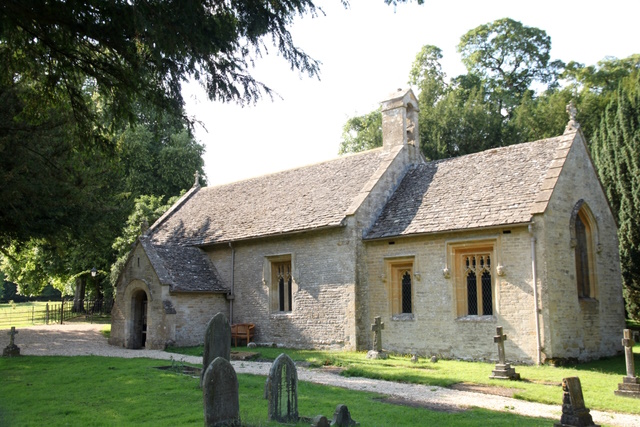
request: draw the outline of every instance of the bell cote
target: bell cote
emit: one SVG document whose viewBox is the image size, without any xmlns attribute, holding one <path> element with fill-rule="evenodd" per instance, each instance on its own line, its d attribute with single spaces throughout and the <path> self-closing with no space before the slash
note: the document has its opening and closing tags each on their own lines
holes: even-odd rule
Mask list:
<svg viewBox="0 0 640 427">
<path fill-rule="evenodd" d="M 383 145 L 384 149 L 390 149 L 394 147 L 401 146 L 412 145 L 418 148 L 420 147 L 419 138 L 418 121 L 419 111 L 417 99 L 411 89 L 399 89 L 389 95 L 386 100 L 381 103 L 382 121 Z"/>
</svg>

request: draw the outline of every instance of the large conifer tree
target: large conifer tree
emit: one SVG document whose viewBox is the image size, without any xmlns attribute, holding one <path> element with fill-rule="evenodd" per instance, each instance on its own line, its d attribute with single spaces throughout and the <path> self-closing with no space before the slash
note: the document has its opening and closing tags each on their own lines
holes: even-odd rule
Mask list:
<svg viewBox="0 0 640 427">
<path fill-rule="evenodd" d="M 621 81 L 616 97 L 610 102 L 602 119 L 600 128 L 593 138 L 593 155 L 600 177 L 618 221 L 618 231 L 623 282 L 626 305 L 629 317 L 640 320 L 640 143 L 640 73 L 636 72 L 631 76 Z"/>
</svg>

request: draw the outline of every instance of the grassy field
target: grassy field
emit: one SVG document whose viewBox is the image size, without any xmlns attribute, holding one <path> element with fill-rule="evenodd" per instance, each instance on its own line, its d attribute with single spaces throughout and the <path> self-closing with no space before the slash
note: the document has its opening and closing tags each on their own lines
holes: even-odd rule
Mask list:
<svg viewBox="0 0 640 427">
<path fill-rule="evenodd" d="M 284 351 L 294 360 L 308 362 L 311 366 L 330 365 L 343 367 L 342 375 L 447 387 L 456 384 L 463 383 L 511 389 L 514 398 L 535 402 L 550 404 L 558 404 L 562 402 L 561 382 L 563 378 L 578 376 L 582 384 L 585 401 L 588 408 L 609 411 L 640 414 L 640 402 L 636 399 L 616 396 L 613 392 L 626 374 L 624 355 L 583 364 L 564 367 L 542 366 L 515 366 L 516 370 L 522 376 L 523 381 L 505 381 L 488 379 L 495 364 L 476 362 L 466 362 L 450 360 L 440 360 L 436 364 L 422 358 L 416 363 L 411 362 L 408 356 L 391 356 L 385 360 L 368 360 L 365 352 L 332 352 L 263 348 L 249 349 L 259 352 L 261 359 L 272 360 Z M 184 354 L 202 355 L 202 346 L 185 348 L 170 348 L 166 351 L 180 352 Z M 640 343 L 634 347 L 636 366 L 640 366 Z M 249 351 L 246 347 L 232 348 L 233 351 Z"/>
<path fill-rule="evenodd" d="M 16 304 L 4 303 L 0 304 L 0 329 L 7 329 L 14 325 L 17 328 L 31 326 L 44 323 L 44 313 L 46 309 L 47 302 L 26 302 L 22 303 L 14 303 Z M 58 302 L 49 302 L 50 309 L 53 309 L 54 305 L 59 307 L 61 302 L 57 301 Z"/>
<path fill-rule="evenodd" d="M 18 358 L 0 358 L 0 376 L 2 383 L 0 390 L 0 425 L 7 426 L 188 426 L 203 425 L 202 391 L 198 388 L 198 379 L 173 372 L 154 369 L 169 362 L 146 359 L 123 359 L 92 356 L 80 357 L 44 357 L 27 356 Z M 358 392 L 300 382 L 298 392 L 300 416 L 311 417 L 322 414 L 330 419 L 337 404 L 343 403 L 348 406 L 353 417 L 363 426 L 414 426 L 418 425 L 449 426 L 550 426 L 555 420 L 522 417 L 514 414 L 475 409 L 456 413 L 438 412 L 422 408 L 386 403 L 382 394 Z M 239 374 L 240 415 L 244 426 L 281 426 L 282 424 L 267 422 L 267 402 L 263 397 L 265 377 Z M 296 426 L 309 426 L 308 422 L 299 422 Z"/>
</svg>

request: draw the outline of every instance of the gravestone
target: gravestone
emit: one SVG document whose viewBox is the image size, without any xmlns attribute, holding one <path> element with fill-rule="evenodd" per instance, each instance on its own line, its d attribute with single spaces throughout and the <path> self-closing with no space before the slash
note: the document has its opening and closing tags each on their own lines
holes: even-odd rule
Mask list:
<svg viewBox="0 0 640 427">
<path fill-rule="evenodd" d="M 238 383 L 236 372 L 228 360 L 222 357 L 218 357 L 208 365 L 203 377 L 203 395 L 205 427 L 234 426 L 240 426 Z"/>
<path fill-rule="evenodd" d="M 297 370 L 294 363 L 290 357 L 283 353 L 276 358 L 271 367 L 265 386 L 265 398 L 268 399 L 268 419 L 283 422 L 297 422 L 299 418 L 298 411 L 297 385 L 298 381 Z"/>
<path fill-rule="evenodd" d="M 635 343 L 630 329 L 625 329 L 623 333 L 622 345 L 624 346 L 625 351 L 626 369 L 627 375 L 623 379 L 623 383 L 619 383 L 618 389 L 613 392 L 619 396 L 623 396 L 640 398 L 640 378 L 636 377 L 635 372 L 633 348 Z"/>
<path fill-rule="evenodd" d="M 580 381 L 578 377 L 571 377 L 562 379 L 563 397 L 561 423 L 555 423 L 553 427 L 574 427 L 599 426 L 594 423 L 592 417 L 589 413 L 590 411 L 585 406 L 581 385 Z"/>
<path fill-rule="evenodd" d="M 3 352 L 3 356 L 6 357 L 13 357 L 20 356 L 20 349 L 17 345 L 16 346 L 14 341 L 15 339 L 15 335 L 19 333 L 16 331 L 14 326 L 12 326 L 10 332 L 9 330 L 8 334 L 10 337 L 10 342 L 8 346 L 4 348 Z"/>
<path fill-rule="evenodd" d="M 509 363 L 506 363 L 505 353 L 504 346 L 504 342 L 507 338 L 506 334 L 503 334 L 503 327 L 496 327 L 497 334 L 494 338 L 494 342 L 498 345 L 498 350 L 499 360 L 495 367 L 490 376 L 491 379 L 496 379 L 519 380 L 521 376 L 517 373 L 516 373 L 514 368 L 511 367 Z"/>
<path fill-rule="evenodd" d="M 219 356 L 230 362 L 231 333 L 231 329 L 226 316 L 222 313 L 217 313 L 209 322 L 207 326 L 204 339 L 203 368 L 201 379 L 201 388 L 205 371 L 211 362 Z"/>
<path fill-rule="evenodd" d="M 330 425 L 338 427 L 344 427 L 357 426 L 360 424 L 351 418 L 351 415 L 346 405 L 340 403 L 336 408 L 334 413 L 333 420 Z"/>
<path fill-rule="evenodd" d="M 384 328 L 384 323 L 382 323 L 380 315 L 374 318 L 374 324 L 371 325 L 371 329 L 374 334 L 373 343 L 373 349 L 368 352 L 366 358 L 371 359 L 386 359 L 387 355 L 382 348 L 382 331 Z"/>
</svg>

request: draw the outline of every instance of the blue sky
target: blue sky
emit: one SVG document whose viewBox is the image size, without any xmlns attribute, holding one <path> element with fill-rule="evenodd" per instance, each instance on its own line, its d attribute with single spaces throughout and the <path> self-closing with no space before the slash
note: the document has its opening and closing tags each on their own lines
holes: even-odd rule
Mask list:
<svg viewBox="0 0 640 427">
<path fill-rule="evenodd" d="M 477 26 L 505 17 L 545 30 L 552 40 L 552 59 L 573 60 L 592 65 L 607 56 L 623 58 L 640 51 L 638 44 L 637 20 L 640 15 L 640 0 L 611 0 L 606 2 L 528 1 L 425 1 L 424 5 L 385 6 L 383 0 L 350 0 L 350 8 L 344 9 L 339 0 L 319 0 L 315 3 L 324 9 L 326 15 L 297 19 L 291 29 L 295 43 L 322 64 L 320 81 L 291 71 L 284 60 L 273 52 L 257 62 L 253 75 L 278 93 L 283 99 L 263 99 L 257 105 L 243 108 L 236 105 L 210 102 L 196 83 L 186 85 L 183 91 L 187 102 L 187 113 L 203 123 L 206 128 L 196 127 L 196 138 L 205 145 L 205 172 L 211 186 L 323 161 L 337 156 L 343 125 L 349 117 L 374 110 L 387 95 L 399 87 L 406 87 L 411 64 L 422 45 L 436 45 L 443 50 L 443 69 L 449 78 L 466 72 L 455 49 L 462 35 Z"/>
</svg>

